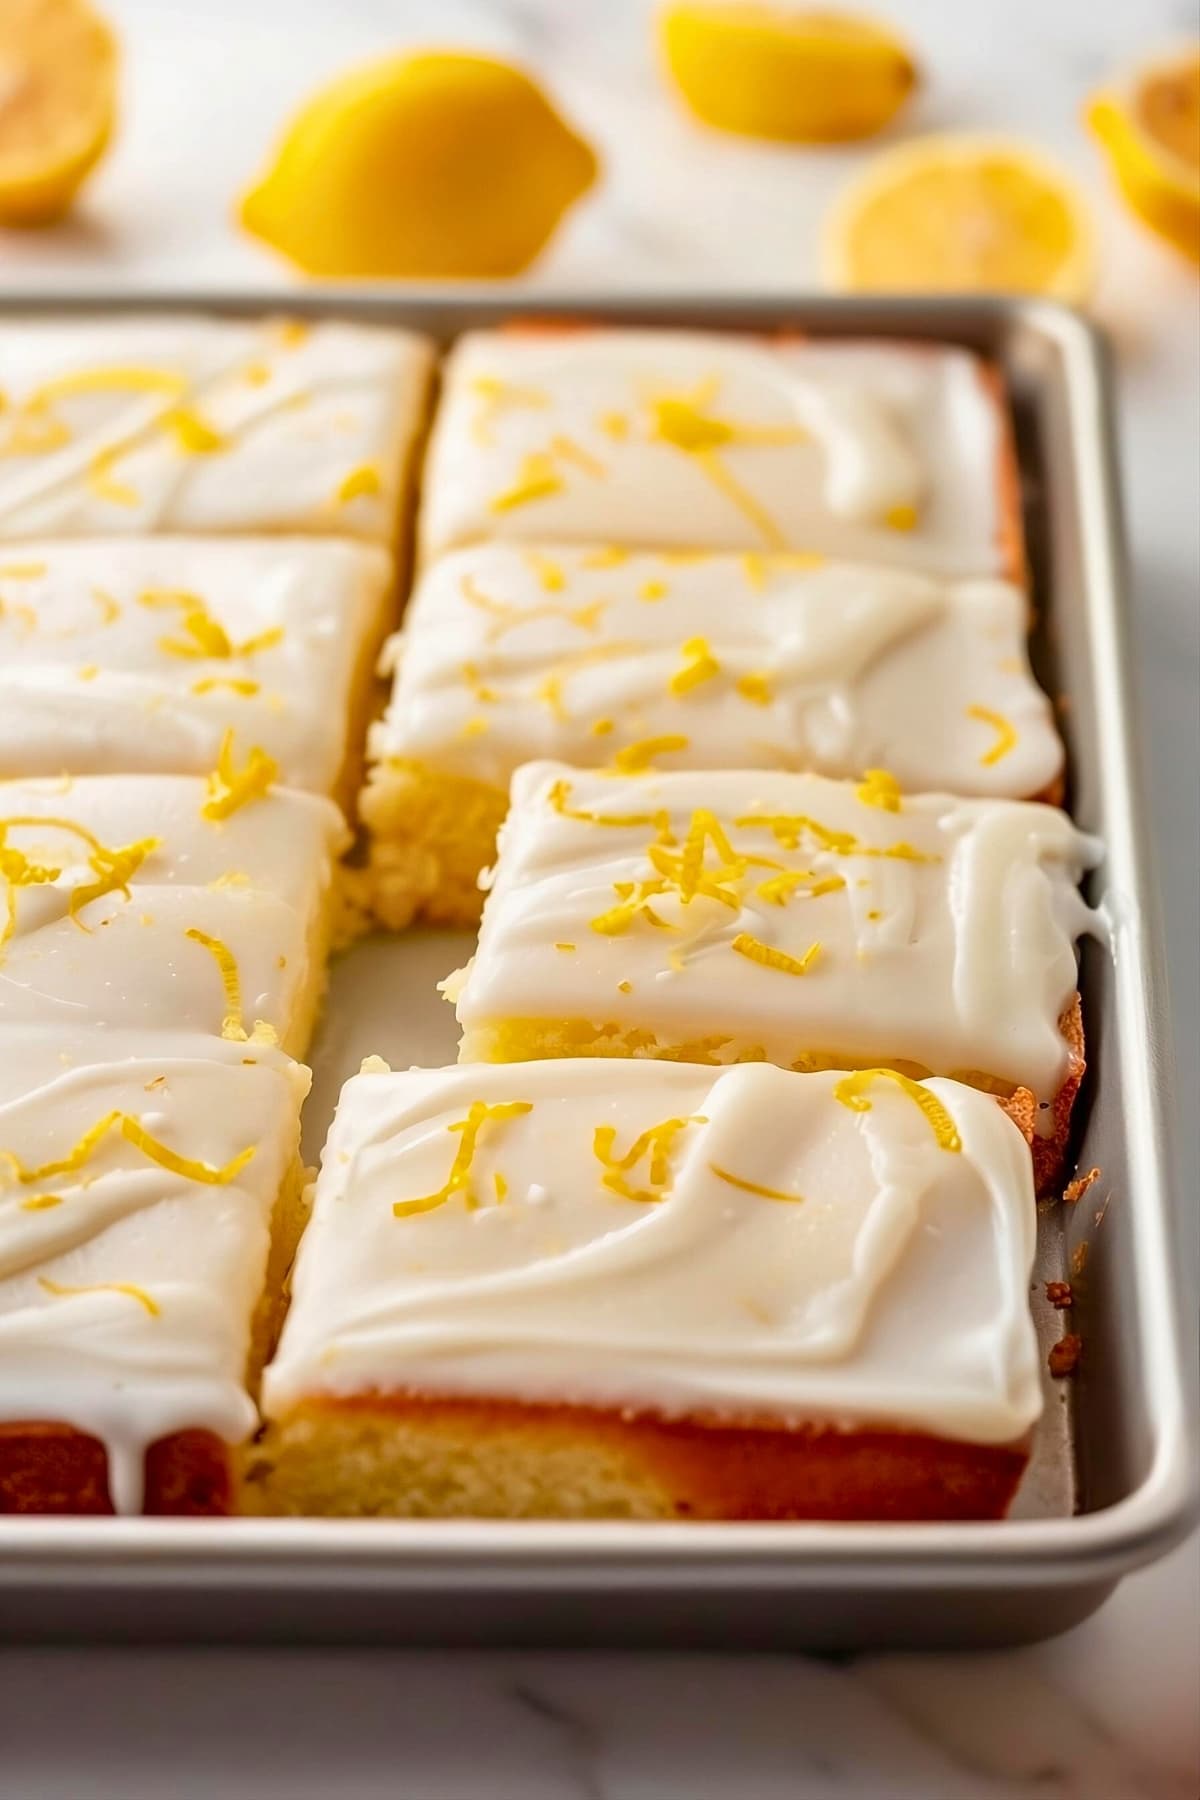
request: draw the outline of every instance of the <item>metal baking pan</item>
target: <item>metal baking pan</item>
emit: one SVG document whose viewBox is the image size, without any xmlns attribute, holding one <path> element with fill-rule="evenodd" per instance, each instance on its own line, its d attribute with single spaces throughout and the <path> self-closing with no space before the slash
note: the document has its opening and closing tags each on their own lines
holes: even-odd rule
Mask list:
<svg viewBox="0 0 1200 1800">
<path fill-rule="evenodd" d="M 750 298 L 554 299 L 376 288 L 304 290 L 303 294 L 22 296 L 0 303 L 3 315 L 192 309 L 225 314 L 286 310 L 411 325 L 442 340 L 522 311 L 603 321 L 960 342 L 993 358 L 1005 374 L 1015 415 L 1037 616 L 1035 662 L 1044 685 L 1061 700 L 1074 816 L 1108 848 L 1092 889 L 1113 922 L 1113 951 L 1088 943 L 1081 974 L 1091 1067 L 1076 1126 L 1078 1163 L 1103 1175 L 1078 1206 L 1045 1209 L 1033 1299 L 1044 1349 L 1063 1328 L 1041 1299 L 1041 1281 L 1074 1273 L 1084 1358 L 1072 1381 L 1051 1382 L 1031 1468 L 1009 1521 L 974 1525 L 525 1523 L 407 1521 L 0 1519 L 0 1636 L 23 1639 L 424 1642 L 803 1647 L 998 1645 L 1050 1636 L 1090 1614 L 1125 1573 L 1167 1551 L 1194 1515 L 1193 1401 L 1172 1256 L 1170 1039 L 1157 898 L 1138 759 L 1108 372 L 1102 343 L 1073 313 L 1042 302 Z M 400 1064 L 452 1060 L 453 1021 L 432 983 L 463 957 L 462 937 L 417 932 L 361 944 L 335 969 L 305 1128 L 310 1159 L 322 1140 L 341 1080 L 371 1051 Z"/>
</svg>

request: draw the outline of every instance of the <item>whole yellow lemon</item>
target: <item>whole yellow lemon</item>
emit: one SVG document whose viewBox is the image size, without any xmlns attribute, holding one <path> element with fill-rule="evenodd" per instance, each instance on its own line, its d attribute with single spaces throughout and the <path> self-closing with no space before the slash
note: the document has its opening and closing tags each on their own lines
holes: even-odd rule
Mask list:
<svg viewBox="0 0 1200 1800">
<path fill-rule="evenodd" d="M 242 224 L 311 274 L 330 277 L 500 277 L 516 275 L 534 260 L 571 204 L 593 184 L 599 164 L 590 147 L 566 124 L 541 89 L 519 69 L 467 53 L 427 52 L 385 59 L 341 77 L 312 98 L 289 125 L 269 170 L 240 203 Z"/>
</svg>

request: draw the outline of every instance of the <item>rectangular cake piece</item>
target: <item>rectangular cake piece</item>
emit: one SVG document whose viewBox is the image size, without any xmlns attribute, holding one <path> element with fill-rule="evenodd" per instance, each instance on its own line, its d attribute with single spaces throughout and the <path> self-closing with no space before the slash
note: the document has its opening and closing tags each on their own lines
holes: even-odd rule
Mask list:
<svg viewBox="0 0 1200 1800">
<path fill-rule="evenodd" d="M 944 1074 L 1016 1099 L 1022 1119 L 1034 1109 L 1047 1170 L 1060 1155 L 1081 1067 L 1074 940 L 1089 918 L 1076 886 L 1098 851 L 1062 811 L 1042 804 L 903 795 L 878 772 L 857 786 L 810 775 L 718 770 L 617 776 L 531 763 L 517 772 L 476 954 L 465 973 L 453 978 L 465 1062 L 568 1056 L 664 1057 L 716 1063 L 763 1059 L 794 1069 L 884 1064 L 915 1076 Z"/>
<path fill-rule="evenodd" d="M 348 809 L 355 792 L 378 647 L 391 619 L 392 559 L 375 545 L 296 538 L 161 538 L 32 542 L 0 561 L 0 777 L 141 772 L 199 774 L 214 768 L 227 729 L 265 748 L 290 786 L 337 795 Z"/>
<path fill-rule="evenodd" d="M 341 815 L 328 799 L 267 787 L 264 765 L 251 755 L 210 779 L 163 776 L 95 776 L 63 781 L 0 781 L 0 1032 L 13 1025 L 190 1030 L 236 1041 L 278 1041 L 293 1054 L 303 1054 L 323 988 L 325 960 L 338 901 L 335 860 L 348 837 Z"/>
<path fill-rule="evenodd" d="M 55 1029 L 5 1031 L 0 1039 L 0 1512 L 224 1514 L 235 1509 L 235 1447 L 257 1424 L 251 1389 L 272 1338 L 287 1252 L 300 1223 L 299 1115 L 309 1073 L 272 1048 L 190 1036 L 77 1033 Z M 269 1251 L 273 1225 L 279 1233 L 275 1257 Z"/>
<path fill-rule="evenodd" d="M 292 1306 L 262 1388 L 266 1435 L 251 1457 L 245 1504 L 283 1513 L 702 1518 L 960 1519 L 1002 1516 L 1014 1492 L 1042 1400 L 1028 1296 L 1036 1223 L 1029 1159 L 1019 1131 L 985 1096 L 946 1080 L 922 1086 L 887 1072 L 796 1075 L 761 1064 L 718 1070 L 685 1064 L 550 1062 L 395 1073 L 369 1065 L 343 1089 L 294 1274 Z"/>
<path fill-rule="evenodd" d="M 238 319 L 153 315 L 7 320 L 0 338 L 0 389 L 7 403 L 0 421 L 0 539 L 176 532 L 300 532 L 394 541 L 423 422 L 433 354 L 429 341 L 407 332 L 364 325 L 277 318 Z"/>
<path fill-rule="evenodd" d="M 760 552 L 794 550 L 891 563 L 942 575 L 1020 574 L 1023 560 L 1016 468 L 1008 421 L 994 371 L 968 351 L 945 346 L 869 341 L 823 341 L 678 330 L 534 327 L 467 333 L 449 356 L 423 487 L 421 541 L 427 558 L 456 545 L 491 538 Z"/>
<path fill-rule="evenodd" d="M 1054 796 L 1060 787 L 1063 754 L 1049 702 L 1032 678 L 1026 651 L 1027 601 L 1019 588 L 996 580 L 940 581 L 877 565 L 845 564 L 805 555 L 627 553 L 616 549 L 494 543 L 454 551 L 427 568 L 389 655 L 397 671 L 390 708 L 371 736 L 374 765 L 361 808 L 372 833 L 377 908 L 385 924 L 401 926 L 418 910 L 436 919 L 468 923 L 479 917 L 478 873 L 491 859 L 512 773 L 523 762 L 547 757 L 585 767 L 610 763 L 642 740 L 659 740 L 666 768 L 800 768 L 845 778 L 882 765 L 907 789 L 1014 798 Z"/>
</svg>

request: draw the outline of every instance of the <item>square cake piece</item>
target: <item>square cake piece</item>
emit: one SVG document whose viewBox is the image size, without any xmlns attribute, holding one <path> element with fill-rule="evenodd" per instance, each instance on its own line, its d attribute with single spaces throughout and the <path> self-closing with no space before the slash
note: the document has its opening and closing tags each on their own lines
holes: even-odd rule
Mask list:
<svg viewBox="0 0 1200 1800">
<path fill-rule="evenodd" d="M 50 319 L 10 318 L 0 336 L 0 390 L 8 401 L 0 421 L 0 539 L 176 532 L 298 532 L 395 541 L 424 416 L 433 355 L 429 341 L 407 332 L 363 325 L 278 318 L 249 320 L 154 314 Z"/>
<path fill-rule="evenodd" d="M 257 1415 L 250 1393 L 277 1320 L 283 1268 L 300 1224 L 299 1114 L 309 1074 L 274 1048 L 191 1036 L 73 1033 L 54 1028 L 5 1031 L 0 1058 L 0 1512 L 224 1514 L 235 1509 L 235 1446 L 254 1430 Z M 279 1235 L 275 1256 L 269 1250 L 273 1224 Z"/>
<path fill-rule="evenodd" d="M 883 1064 L 919 1078 L 936 1072 L 1008 1097 L 1031 1130 L 1036 1121 L 1040 1176 L 1058 1163 L 1082 1066 L 1074 938 L 1090 919 L 1076 885 L 1099 851 L 1057 808 L 1031 803 L 903 795 L 878 772 L 857 786 L 811 775 L 721 771 L 608 775 L 533 763 L 517 771 L 476 956 L 453 980 L 465 1062 L 568 1056 L 639 1056 L 722 1063 L 764 1059 L 794 1070 Z"/>
<path fill-rule="evenodd" d="M 382 547 L 298 538 L 163 538 L 33 542 L 0 561 L 0 777 L 141 772 L 199 774 L 214 768 L 226 730 L 264 747 L 289 786 L 336 795 L 348 811 L 355 793 L 379 644 L 391 620 L 392 560 Z"/>
<path fill-rule="evenodd" d="M 844 564 L 806 555 L 688 555 L 495 543 L 453 551 L 427 568 L 389 655 L 397 665 L 392 703 L 372 735 L 373 768 L 361 811 L 372 832 L 377 911 L 394 928 L 418 913 L 465 924 L 479 918 L 478 873 L 491 859 L 512 773 L 524 762 L 548 757 L 586 767 L 611 763 L 648 738 L 659 743 L 665 768 L 800 768 L 845 778 L 882 765 L 906 789 L 1006 797 L 1052 797 L 1061 788 L 1062 750 L 1049 702 L 1033 680 L 1026 652 L 1027 601 L 1020 588 L 994 580 L 943 582 L 880 566 Z"/>
<path fill-rule="evenodd" d="M 64 781 L 0 781 L 0 1031 L 19 1024 L 79 1030 L 86 1026 L 208 1033 L 234 1042 L 277 1041 L 292 1054 L 303 1054 L 323 989 L 326 957 L 337 904 L 336 859 L 348 836 L 341 815 L 328 799 L 268 787 L 269 764 L 252 754 L 209 779 L 162 776 L 96 776 Z"/>
<path fill-rule="evenodd" d="M 1042 1397 L 1028 1294 L 1036 1232 L 1029 1158 L 1018 1130 L 988 1098 L 947 1080 L 922 1086 L 888 1072 L 798 1075 L 761 1065 L 716 1070 L 687 1064 L 550 1063 L 399 1072 L 368 1066 L 343 1089 L 294 1274 L 292 1306 L 262 1388 L 267 1433 L 251 1455 L 244 1503 L 279 1513 L 751 1519 L 959 1519 L 1003 1516 L 1020 1476 Z"/>
<path fill-rule="evenodd" d="M 680 330 L 534 327 L 466 333 L 449 356 L 423 487 L 420 536 L 426 559 L 459 544 L 492 538 L 761 552 L 795 550 L 904 565 L 933 575 L 1021 575 L 1023 560 L 1016 465 L 1007 415 L 995 371 L 967 351 L 946 346 L 868 341 L 826 341 Z"/>
</svg>

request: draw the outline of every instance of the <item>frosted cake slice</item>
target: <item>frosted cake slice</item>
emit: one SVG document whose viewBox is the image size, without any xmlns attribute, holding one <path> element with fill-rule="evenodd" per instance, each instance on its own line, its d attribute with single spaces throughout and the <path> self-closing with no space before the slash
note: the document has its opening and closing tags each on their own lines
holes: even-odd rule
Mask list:
<svg viewBox="0 0 1200 1800">
<path fill-rule="evenodd" d="M 270 1047 L 188 1037 L 74 1033 L 55 1028 L 5 1032 L 0 1060 L 0 1512 L 227 1513 L 235 1508 L 236 1451 L 257 1424 L 251 1390 L 273 1330 L 288 1242 L 294 1242 L 300 1219 L 299 1113 L 309 1073 Z M 280 1233 L 274 1258 L 269 1249 L 273 1226 Z"/>
<path fill-rule="evenodd" d="M 1036 1138 L 1041 1175 L 1058 1163 L 1082 1066 L 1074 939 L 1090 918 L 1076 887 L 1098 850 L 1060 810 L 1041 804 L 902 795 L 879 775 L 856 785 L 810 775 L 713 771 L 616 776 L 532 763 L 517 772 L 475 958 L 451 983 L 463 1032 L 461 1061 L 502 1061 L 565 1055 L 663 1057 L 717 1063 L 762 1059 L 796 1069 L 884 1064 L 913 1076 L 948 1075 L 1006 1096 Z"/>
<path fill-rule="evenodd" d="M 388 656 L 397 669 L 390 707 L 372 735 L 373 768 L 361 809 L 373 836 L 376 906 L 385 924 L 401 926 L 418 911 L 437 919 L 470 924 L 479 914 L 478 871 L 490 863 L 512 773 L 523 762 L 549 757 L 586 767 L 619 762 L 649 739 L 668 768 L 798 768 L 843 777 L 884 766 L 904 788 L 1003 797 L 1053 796 L 1060 786 L 1063 754 L 1048 700 L 1033 681 L 1026 652 L 1027 600 L 1017 587 L 994 580 L 943 582 L 880 566 L 841 564 L 815 556 L 699 555 L 685 558 L 600 548 L 481 544 L 450 553 L 427 568 Z"/>
<path fill-rule="evenodd" d="M 150 537 L 141 539 L 32 542 L 0 560 L 0 777 L 139 772 L 198 774 L 214 767 L 227 729 L 261 745 L 277 762 L 283 781 L 301 789 L 336 794 L 348 807 L 354 794 L 378 647 L 388 625 L 393 579 L 391 558 L 379 546 L 295 538 L 237 539 Z"/>
<path fill-rule="evenodd" d="M 797 1075 L 762 1065 L 717 1070 L 685 1064 L 546 1062 L 500 1067 L 364 1072 L 345 1086 L 326 1149 L 278 1352 L 263 1380 L 264 1439 L 252 1454 L 246 1505 L 286 1513 L 577 1517 L 939 1519 L 1003 1516 L 1018 1481 L 1042 1401 L 1028 1295 L 1036 1222 L 1028 1153 L 1018 1131 L 988 1098 L 948 1080 L 921 1086 L 887 1072 Z"/>
<path fill-rule="evenodd" d="M 8 402 L 0 419 L 0 539 L 165 532 L 298 532 L 395 541 L 424 415 L 433 356 L 429 341 L 404 331 L 348 323 L 149 314 L 49 319 L 10 318 L 0 336 L 0 390 Z"/>
<path fill-rule="evenodd" d="M 0 781 L 0 1032 L 16 1024 L 79 1030 L 87 1026 L 204 1032 L 236 1042 L 277 1041 L 292 1054 L 303 1054 L 323 989 L 325 961 L 337 904 L 336 859 L 348 835 L 338 809 L 324 798 L 269 787 L 269 762 L 252 752 L 244 758 L 231 753 L 212 777 L 98 776 L 65 781 Z"/>
<path fill-rule="evenodd" d="M 942 575 L 1020 574 L 1022 557 L 1016 465 L 1007 415 L 994 371 L 970 352 L 946 346 L 870 341 L 825 341 L 674 330 L 533 326 L 466 333 L 449 356 L 423 487 L 421 541 L 426 559 L 458 544 L 493 538 L 762 552 L 796 550 L 891 563 Z"/>
</svg>

